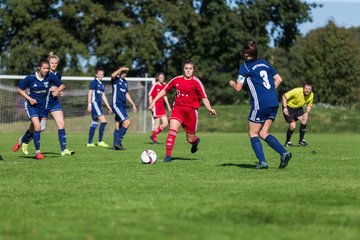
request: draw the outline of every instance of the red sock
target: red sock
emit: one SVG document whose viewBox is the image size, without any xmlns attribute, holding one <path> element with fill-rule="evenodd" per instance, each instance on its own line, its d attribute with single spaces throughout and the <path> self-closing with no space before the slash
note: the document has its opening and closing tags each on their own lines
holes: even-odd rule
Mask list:
<svg viewBox="0 0 360 240">
<path fill-rule="evenodd" d="M 192 143 L 190 144 L 193 144 L 197 143 L 199 138 L 196 136 L 195 137 Z"/>
<path fill-rule="evenodd" d="M 174 146 L 177 133 L 177 131 L 173 129 L 170 129 L 168 133 L 168 135 L 166 141 L 166 156 L 171 156 L 172 152 Z"/>
<path fill-rule="evenodd" d="M 158 133 L 158 129 L 153 129 L 153 135 L 152 133 L 153 139 L 153 141 L 156 142 L 157 141 L 157 137 L 159 132 Z"/>
</svg>

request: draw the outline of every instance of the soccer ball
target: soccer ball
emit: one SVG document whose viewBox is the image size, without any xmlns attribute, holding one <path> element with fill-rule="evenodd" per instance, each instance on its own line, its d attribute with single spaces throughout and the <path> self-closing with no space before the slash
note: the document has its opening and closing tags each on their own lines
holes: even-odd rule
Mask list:
<svg viewBox="0 0 360 240">
<path fill-rule="evenodd" d="M 143 151 L 141 155 L 141 162 L 145 164 L 154 164 L 156 162 L 157 158 L 157 154 L 152 150 L 148 150 L 150 149 Z"/>
</svg>

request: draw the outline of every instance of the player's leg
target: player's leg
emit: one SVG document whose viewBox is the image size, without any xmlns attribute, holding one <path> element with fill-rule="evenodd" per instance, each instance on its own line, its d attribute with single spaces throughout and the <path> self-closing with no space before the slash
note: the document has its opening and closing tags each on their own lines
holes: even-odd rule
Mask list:
<svg viewBox="0 0 360 240">
<path fill-rule="evenodd" d="M 259 133 L 262 127 L 262 125 L 263 124 L 250 121 L 248 123 L 248 135 L 249 135 L 252 148 L 258 160 L 258 164 L 256 166 L 257 169 L 267 169 L 268 167 L 265 157 L 261 141 L 259 137 Z"/>
<path fill-rule="evenodd" d="M 65 129 L 65 124 L 63 111 L 61 110 L 59 111 L 52 111 L 51 114 L 55 121 L 58 128 L 58 137 L 60 145 L 61 153 L 62 156 L 67 155 L 71 155 L 75 154 L 75 151 L 68 150 L 67 147 L 67 137 Z"/>
<path fill-rule="evenodd" d="M 47 117 L 43 117 L 40 122 L 41 126 L 41 132 L 43 132 L 46 128 L 46 123 L 48 118 Z"/>
<path fill-rule="evenodd" d="M 30 125 L 28 129 L 26 131 L 23 136 L 19 138 L 17 142 L 13 147 L 13 151 L 16 152 L 21 148 L 24 154 L 27 155 L 28 155 L 28 146 L 29 142 L 33 139 L 33 134 L 34 128 L 32 123 L 30 123 Z"/>
<path fill-rule="evenodd" d="M 181 125 L 181 123 L 179 120 L 175 119 L 171 119 L 170 122 L 170 127 L 166 141 L 166 155 L 164 159 L 164 162 L 170 162 L 172 161 L 171 157 L 173 148 L 174 148 L 176 137 L 178 131 Z"/>
<path fill-rule="evenodd" d="M 159 126 L 158 133 L 159 134 L 168 126 L 169 122 L 169 120 L 167 116 L 165 115 L 160 118 L 161 120 L 161 125 Z"/>
<path fill-rule="evenodd" d="M 121 126 L 119 130 L 119 143 L 122 147 L 122 141 L 126 134 L 128 129 L 130 126 L 131 122 L 129 118 L 128 118 L 124 120 L 123 119 Z"/>
<path fill-rule="evenodd" d="M 130 121 L 126 112 L 124 108 L 120 106 L 116 106 L 113 109 L 114 114 L 115 112 L 115 125 L 114 136 L 113 149 L 116 150 L 124 150 L 123 146 L 122 145 L 122 140 L 124 137 L 126 133 L 128 128 L 130 127 Z"/>
<path fill-rule="evenodd" d="M 38 116 L 36 116 L 31 118 L 31 122 L 33 123 L 34 128 L 33 137 L 36 153 L 36 158 L 39 160 L 43 159 L 44 157 L 41 152 L 40 149 L 40 139 L 41 127 L 40 120 Z"/>
<path fill-rule="evenodd" d="M 98 118 L 100 122 L 99 132 L 98 139 L 98 146 L 103 147 L 109 147 L 109 145 L 104 142 L 103 139 L 104 134 L 107 123 L 106 119 L 104 115 L 99 116 Z"/>
<path fill-rule="evenodd" d="M 302 146 L 307 146 L 308 144 L 306 140 L 304 140 L 304 137 L 306 132 L 308 116 L 307 114 L 304 114 L 298 118 L 301 124 L 299 130 L 300 131 L 299 134 L 299 141 L 298 143 Z"/>
<path fill-rule="evenodd" d="M 159 143 L 157 141 L 157 137 L 159 132 L 160 122 L 160 118 L 156 117 L 154 117 L 154 126 L 152 134 L 150 137 L 150 138 L 154 144 L 155 144 Z"/>
</svg>

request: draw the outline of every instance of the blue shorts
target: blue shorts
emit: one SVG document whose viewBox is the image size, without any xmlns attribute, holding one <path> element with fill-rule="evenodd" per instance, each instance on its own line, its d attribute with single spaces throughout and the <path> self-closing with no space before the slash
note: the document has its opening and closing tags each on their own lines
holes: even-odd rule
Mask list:
<svg viewBox="0 0 360 240">
<path fill-rule="evenodd" d="M 129 118 L 126 112 L 125 107 L 121 106 L 113 106 L 112 109 L 115 114 L 115 121 L 120 122 L 121 122 Z"/>
<path fill-rule="evenodd" d="M 275 121 L 278 109 L 278 106 L 274 107 L 273 107 L 262 109 L 257 110 L 252 107 L 248 117 L 248 120 L 252 122 L 257 123 L 263 124 L 266 120 L 271 119 L 269 120 Z"/>
<path fill-rule="evenodd" d="M 38 117 L 40 120 L 42 117 L 42 113 L 44 110 L 45 109 L 36 105 L 38 104 L 33 105 L 29 104 L 26 100 L 25 102 L 25 110 L 28 117 L 30 119 L 34 117 Z"/>
<path fill-rule="evenodd" d="M 41 114 L 42 117 L 48 118 L 48 116 L 49 112 L 60 111 L 62 111 L 62 107 L 60 103 L 60 101 L 56 100 L 57 101 L 53 101 L 47 105 L 47 106 L 43 111 Z"/>
<path fill-rule="evenodd" d="M 102 110 L 101 107 L 98 102 L 94 102 L 93 101 L 91 110 L 92 120 L 94 121 L 98 121 L 98 117 L 102 115 L 104 115 Z"/>
</svg>

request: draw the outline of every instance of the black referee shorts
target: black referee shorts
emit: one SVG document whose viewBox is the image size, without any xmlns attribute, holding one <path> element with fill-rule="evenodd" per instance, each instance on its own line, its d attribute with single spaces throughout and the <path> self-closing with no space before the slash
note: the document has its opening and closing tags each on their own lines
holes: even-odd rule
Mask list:
<svg viewBox="0 0 360 240">
<path fill-rule="evenodd" d="M 290 123 L 298 120 L 298 117 L 302 116 L 304 113 L 304 109 L 302 107 L 298 108 L 295 108 L 287 107 L 289 115 L 286 115 L 283 113 L 285 119 L 287 123 Z"/>
</svg>

